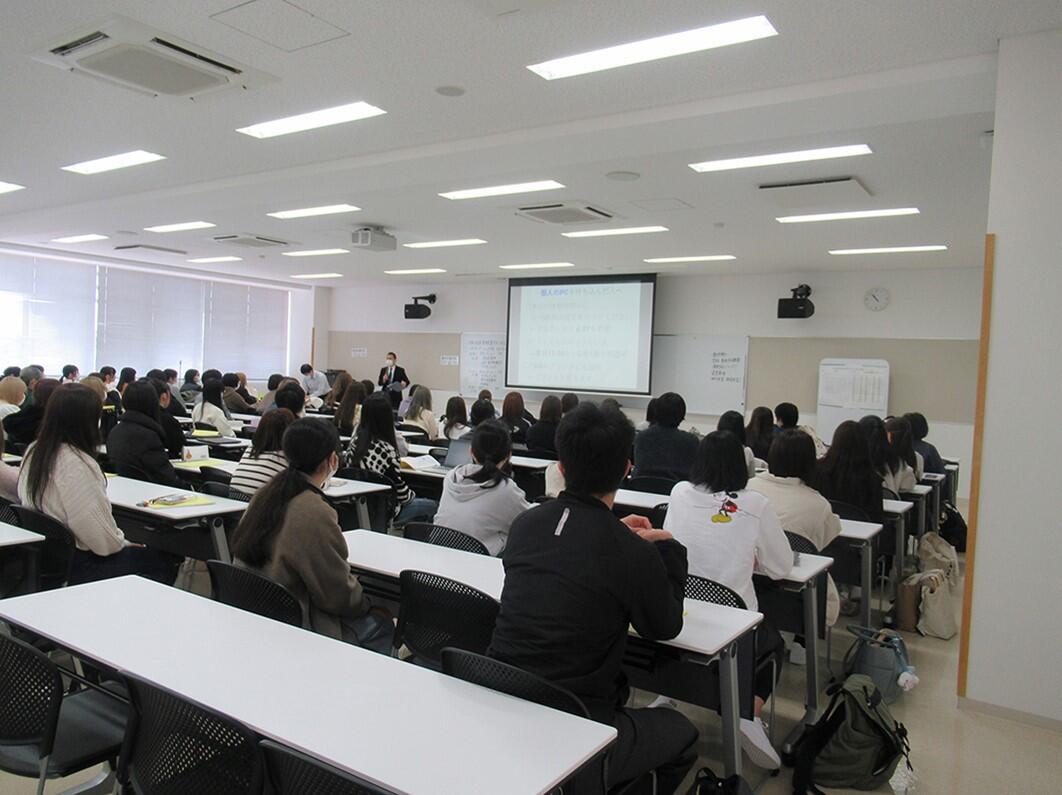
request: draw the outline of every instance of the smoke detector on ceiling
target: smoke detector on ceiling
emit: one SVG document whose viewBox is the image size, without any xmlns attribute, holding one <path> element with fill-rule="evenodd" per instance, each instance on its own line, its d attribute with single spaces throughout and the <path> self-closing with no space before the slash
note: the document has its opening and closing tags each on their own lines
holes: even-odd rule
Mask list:
<svg viewBox="0 0 1062 795">
<path fill-rule="evenodd" d="M 562 225 L 596 223 L 605 223 L 612 220 L 616 216 L 610 212 L 585 202 L 557 202 L 519 207 L 515 212 L 518 216 L 541 223 L 556 224 Z"/>
</svg>

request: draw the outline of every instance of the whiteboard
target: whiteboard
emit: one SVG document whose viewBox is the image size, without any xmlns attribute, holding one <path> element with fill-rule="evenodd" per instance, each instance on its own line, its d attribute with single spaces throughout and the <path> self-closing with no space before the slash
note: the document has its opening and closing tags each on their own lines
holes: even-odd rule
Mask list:
<svg viewBox="0 0 1062 795">
<path fill-rule="evenodd" d="M 506 349 L 506 334 L 502 332 L 467 332 L 461 334 L 460 353 L 460 394 L 466 397 L 473 397 L 483 389 L 490 389 L 496 398 L 504 393 Z"/>
<path fill-rule="evenodd" d="M 824 440 L 831 440 L 837 425 L 846 420 L 857 420 L 867 415 L 886 416 L 888 411 L 889 363 L 881 359 L 822 359 L 819 368 L 818 401 L 816 422 L 818 435 Z"/>
<path fill-rule="evenodd" d="M 686 401 L 688 413 L 705 414 L 717 416 L 731 409 L 745 413 L 749 337 L 702 335 L 655 335 L 654 340 L 652 374 L 652 388 L 654 396 L 670 390 L 679 393 Z"/>
</svg>

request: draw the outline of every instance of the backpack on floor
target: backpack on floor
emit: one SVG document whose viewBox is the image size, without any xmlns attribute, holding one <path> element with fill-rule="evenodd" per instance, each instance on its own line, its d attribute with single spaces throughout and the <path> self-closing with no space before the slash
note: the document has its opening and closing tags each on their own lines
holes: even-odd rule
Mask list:
<svg viewBox="0 0 1062 795">
<path fill-rule="evenodd" d="M 945 503 L 942 512 L 942 517 L 939 529 L 939 534 L 960 553 L 965 553 L 967 541 L 967 525 L 964 519 L 957 509 L 949 503 Z"/>
<path fill-rule="evenodd" d="M 828 707 L 818 721 L 806 729 L 793 750 L 794 769 L 793 780 L 793 795 L 824 795 L 818 787 L 873 790 L 890 780 L 901 760 L 910 767 L 907 732 L 904 726 L 894 720 L 879 691 L 870 678 L 862 675 L 851 675 L 841 684 L 833 684 L 826 690 L 831 697 Z"/>
<path fill-rule="evenodd" d="M 753 795 L 753 791 L 742 776 L 732 775 L 725 779 L 719 778 L 710 768 L 704 767 L 698 773 L 692 785 L 685 795 Z"/>
</svg>

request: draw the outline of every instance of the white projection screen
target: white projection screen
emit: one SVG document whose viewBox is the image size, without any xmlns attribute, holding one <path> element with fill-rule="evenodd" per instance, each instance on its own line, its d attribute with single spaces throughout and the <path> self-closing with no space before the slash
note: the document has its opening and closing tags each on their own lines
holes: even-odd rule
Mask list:
<svg viewBox="0 0 1062 795">
<path fill-rule="evenodd" d="M 651 273 L 625 276 L 523 279 L 509 280 L 506 370 L 507 387 L 542 390 L 596 392 L 615 394 L 650 394 L 650 381 L 656 276 Z"/>
</svg>

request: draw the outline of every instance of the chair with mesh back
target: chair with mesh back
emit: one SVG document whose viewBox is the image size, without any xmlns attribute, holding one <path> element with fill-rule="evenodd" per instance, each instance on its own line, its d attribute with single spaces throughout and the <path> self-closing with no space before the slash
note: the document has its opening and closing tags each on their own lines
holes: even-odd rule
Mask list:
<svg viewBox="0 0 1062 795">
<path fill-rule="evenodd" d="M 521 452 L 520 455 L 530 458 L 534 458 L 539 460 L 558 461 L 558 455 L 556 451 L 552 451 L 530 448 Z"/>
<path fill-rule="evenodd" d="M 301 605 L 293 594 L 279 583 L 245 568 L 211 559 L 207 564 L 214 598 L 222 603 L 269 618 L 296 626 L 303 627 L 303 615 Z"/>
<path fill-rule="evenodd" d="M 465 533 L 443 526 L 430 523 L 407 523 L 404 527 L 404 533 L 406 538 L 477 554 L 489 555 L 489 551 L 484 544 L 477 539 Z"/>
<path fill-rule="evenodd" d="M 17 524 L 24 529 L 45 536 L 45 541 L 41 544 L 38 560 L 38 583 L 35 590 L 49 590 L 64 586 L 70 578 L 76 544 L 74 535 L 67 527 L 55 519 L 29 507 L 18 505 L 10 506 L 17 517 Z"/>
<path fill-rule="evenodd" d="M 64 696 L 59 668 L 44 653 L 19 640 L 0 634 L 0 770 L 19 776 L 38 779 L 37 794 L 43 794 L 45 780 L 64 777 L 97 765 L 109 764 L 118 757 L 126 724 L 126 704 L 97 690 L 83 689 Z"/>
<path fill-rule="evenodd" d="M 623 484 L 623 488 L 635 491 L 657 494 L 669 495 L 678 481 L 669 478 L 653 476 L 635 476 L 630 478 Z"/>
<path fill-rule="evenodd" d="M 243 726 L 214 712 L 195 705 L 132 676 L 126 676 L 133 706 L 119 761 L 118 777 L 125 791 L 138 795 L 192 795 L 257 795 L 261 791 L 262 769 L 256 736 Z"/>
<path fill-rule="evenodd" d="M 654 528 L 663 528 L 667 515 L 669 504 L 667 503 L 660 503 L 653 508 L 650 512 L 649 517 L 651 523 Z"/>
<path fill-rule="evenodd" d="M 444 648 L 441 653 L 442 670 L 447 675 L 553 709 L 591 720 L 585 704 L 573 693 L 543 678 L 522 669 L 476 653 L 454 648 Z M 590 767 L 571 782 L 572 787 L 565 786 L 564 793 L 597 792 L 618 795 L 650 778 L 652 784 L 651 789 L 655 792 L 655 776 L 651 773 L 633 782 L 625 782 L 610 789 L 606 789 L 608 752 L 599 763 Z"/>
<path fill-rule="evenodd" d="M 202 492 L 211 496 L 226 498 L 229 496 L 230 488 L 228 484 L 209 481 L 201 484 L 200 487 Z"/>
<path fill-rule="evenodd" d="M 883 486 L 882 493 L 883 499 L 897 501 L 901 500 L 899 494 Z"/>
<path fill-rule="evenodd" d="M 784 532 L 792 550 L 799 553 L 817 555 L 819 551 L 815 544 L 805 537 L 789 530 L 785 530 Z"/>
<path fill-rule="evenodd" d="M 211 482 L 222 483 L 227 485 L 231 482 L 232 474 L 223 469 L 210 466 L 202 466 L 199 471 L 203 482 Z"/>
<path fill-rule="evenodd" d="M 12 502 L 8 500 L 0 498 L 0 523 L 15 524 L 18 522 L 16 514 L 12 509 Z"/>
<path fill-rule="evenodd" d="M 236 501 L 248 503 L 252 500 L 253 496 L 252 495 L 230 486 L 227 493 L 228 498 Z"/>
<path fill-rule="evenodd" d="M 413 570 L 403 570 L 400 574 L 401 605 L 393 643 L 394 657 L 403 645 L 411 652 L 416 662 L 435 668 L 441 664 L 441 650 L 448 646 L 481 653 L 486 651 L 492 636 L 499 606 L 494 598 L 472 587 L 439 575 Z"/>
<path fill-rule="evenodd" d="M 298 751 L 269 740 L 263 740 L 258 744 L 265 763 L 266 777 L 274 795 L 388 795 L 386 791 L 349 773 L 337 769 Z"/>
</svg>

